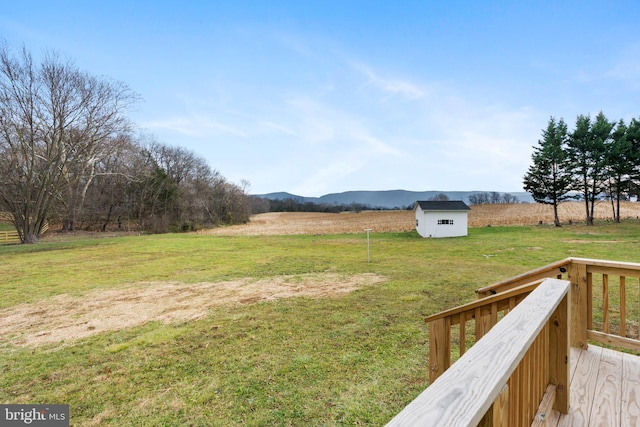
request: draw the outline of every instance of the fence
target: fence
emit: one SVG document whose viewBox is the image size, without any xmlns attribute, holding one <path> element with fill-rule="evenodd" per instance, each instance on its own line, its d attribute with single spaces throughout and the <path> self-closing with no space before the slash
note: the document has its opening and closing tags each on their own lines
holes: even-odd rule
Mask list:
<svg viewBox="0 0 640 427">
<path fill-rule="evenodd" d="M 11 244 L 20 243 L 20 240 L 19 235 L 17 231 L 7 231 L 3 232 L 0 232 L 0 244 Z"/>
<path fill-rule="evenodd" d="M 0 231 L 0 245 L 5 244 L 16 244 L 21 242 L 20 237 L 18 232 L 14 230 L 10 231 Z M 12 217 L 8 213 L 4 212 L 0 212 L 0 221 L 7 222 L 12 222 Z M 50 223 L 46 222 L 42 230 L 42 234 L 46 233 L 49 229 L 49 224 Z"/>
</svg>

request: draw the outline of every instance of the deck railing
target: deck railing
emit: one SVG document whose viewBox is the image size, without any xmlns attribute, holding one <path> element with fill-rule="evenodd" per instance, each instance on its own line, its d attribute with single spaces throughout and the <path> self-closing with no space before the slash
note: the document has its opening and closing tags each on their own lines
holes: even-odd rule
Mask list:
<svg viewBox="0 0 640 427">
<path fill-rule="evenodd" d="M 640 352 L 640 337 L 639 333 L 640 317 L 640 264 L 635 263 L 579 258 L 568 258 L 535 270 L 534 271 L 476 290 L 479 298 L 502 293 L 520 285 L 524 281 L 548 277 L 567 278 L 572 284 L 572 346 L 585 349 L 589 340 L 633 351 Z"/>
<path fill-rule="evenodd" d="M 478 416 L 482 417 L 487 408 L 492 408 L 482 421 L 481 425 L 530 425 L 535 421 L 542 421 L 551 401 L 554 408 L 562 411 L 568 403 L 568 382 L 550 370 L 547 377 L 545 362 L 555 366 L 562 360 L 569 360 L 563 346 L 551 343 L 558 340 L 558 325 L 569 326 L 568 338 L 570 346 L 586 349 L 589 340 L 599 343 L 640 352 L 640 264 L 579 258 L 568 258 L 477 290 L 479 300 L 428 317 L 430 332 L 429 366 L 431 386 L 404 410 L 393 419 L 390 425 L 411 425 L 412 420 L 423 419 L 427 425 L 475 425 Z M 569 286 L 567 309 L 564 322 L 555 311 L 551 323 L 541 329 L 541 335 L 530 343 L 497 342 L 495 336 L 497 330 L 501 333 L 512 324 L 511 313 L 521 309 L 536 310 L 535 304 L 547 304 L 547 302 L 531 298 L 543 284 L 544 288 Z M 521 352 L 525 355 L 504 388 L 483 395 L 483 406 L 474 409 L 474 418 L 467 423 L 448 424 L 453 419 L 450 411 L 469 412 L 467 390 L 484 363 L 483 352 L 489 352 L 494 359 L 494 364 L 501 364 L 513 345 L 523 345 Z M 505 398 L 509 401 L 508 416 L 498 409 Z M 521 382 L 520 375 L 538 375 L 535 380 Z M 478 398 L 478 386 L 469 391 Z M 547 388 L 544 381 L 548 378 L 550 384 Z M 494 381 L 493 375 L 484 381 Z M 537 323 L 531 317 L 528 322 Z M 496 345 L 499 352 L 492 350 Z"/>
<path fill-rule="evenodd" d="M 503 318 L 508 312 L 514 308 L 545 279 L 541 279 L 536 281 L 510 289 L 502 293 L 494 295 L 430 316 L 425 319 L 429 326 L 430 336 L 429 334 L 430 351 L 429 355 L 430 381 L 431 383 L 450 367 L 451 363 L 464 354 L 466 350 L 477 342 Z"/>
<path fill-rule="evenodd" d="M 445 347 L 438 350 L 449 351 L 447 343 L 450 339 L 450 326 L 457 321 L 460 326 L 475 316 L 477 333 L 483 336 L 467 351 L 461 350 L 463 354 L 451 368 L 439 374 L 432 384 L 391 421 L 388 426 L 428 425 L 433 426 L 530 426 L 546 393 L 548 406 L 567 413 L 569 398 L 569 356 L 570 282 L 556 279 L 547 279 L 542 282 L 523 286 L 502 295 L 493 297 L 438 315 L 432 324 L 438 324 L 431 332 L 437 336 L 431 340 L 432 345 Z M 485 329 L 486 323 L 478 320 L 486 317 L 494 326 L 490 331 Z M 508 312 L 499 323 L 497 319 L 498 311 Z M 464 342 L 465 330 L 463 325 L 460 342 Z M 441 363 L 448 365 L 446 356 Z"/>
</svg>

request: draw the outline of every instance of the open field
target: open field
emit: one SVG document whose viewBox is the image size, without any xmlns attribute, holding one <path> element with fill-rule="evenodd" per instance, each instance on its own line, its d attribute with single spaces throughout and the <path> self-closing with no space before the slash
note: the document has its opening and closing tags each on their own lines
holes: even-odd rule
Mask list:
<svg viewBox="0 0 640 427">
<path fill-rule="evenodd" d="M 218 228 L 202 232 L 217 235 L 267 235 L 360 233 L 369 228 L 374 232 L 399 232 L 415 230 L 415 215 L 413 211 L 394 211 L 365 211 L 358 213 L 313 213 L 299 212 L 277 213 L 277 212 L 254 215 L 249 224 Z M 493 205 L 474 205 L 469 213 L 469 226 L 474 227 L 510 225 L 522 225 L 553 224 L 553 210 L 551 206 L 540 204 L 495 204 Z M 584 204 L 577 202 L 564 202 L 559 207 L 559 216 L 562 223 L 577 223 L 584 222 L 585 214 Z M 621 206 L 621 215 L 622 219 L 640 218 L 640 203 L 623 202 Z M 595 219 L 606 220 L 612 218 L 612 209 L 609 202 L 602 202 L 596 205 Z"/>
<path fill-rule="evenodd" d="M 428 337 L 425 316 L 473 299 L 477 288 L 569 256 L 639 262 L 640 220 L 629 220 L 621 224 L 601 223 L 591 228 L 578 224 L 565 227 L 531 226 L 473 227 L 466 238 L 422 239 L 414 231 L 375 233 L 371 239 L 371 262 L 367 262 L 366 236 L 358 229 L 358 234 L 239 235 L 184 234 L 114 237 L 58 235 L 39 244 L 0 246 L 0 400 L 4 403 L 69 403 L 72 425 L 142 426 L 383 425 L 428 385 Z M 637 293 L 628 306 L 638 309 Z"/>
</svg>

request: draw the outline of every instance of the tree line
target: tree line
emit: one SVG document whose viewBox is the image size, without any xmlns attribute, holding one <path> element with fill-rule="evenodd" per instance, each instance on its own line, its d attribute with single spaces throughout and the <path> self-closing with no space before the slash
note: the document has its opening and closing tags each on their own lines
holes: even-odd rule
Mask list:
<svg viewBox="0 0 640 427">
<path fill-rule="evenodd" d="M 584 201 L 586 225 L 594 225 L 594 208 L 597 201 L 607 198 L 611 204 L 614 221 L 620 222 L 620 202 L 632 196 L 637 196 L 640 182 L 640 120 L 633 118 L 628 124 L 623 120 L 611 121 L 601 112 L 593 119 L 588 115 L 578 115 L 573 130 L 569 130 L 564 120 L 551 117 L 546 128 L 542 132 L 542 138 L 534 148 L 532 156 L 532 163 L 524 176 L 524 189 L 531 194 L 536 202 L 553 205 L 555 226 L 562 225 L 558 216 L 558 206 L 561 201 L 575 199 Z"/>
<path fill-rule="evenodd" d="M 499 204 L 514 204 L 519 203 L 518 198 L 509 193 L 491 192 L 480 192 L 469 195 L 467 199 L 469 204 L 472 205 Z M 439 193 L 427 199 L 430 201 L 449 201 L 450 197 L 443 193 Z M 412 210 L 412 207 L 408 208 Z"/>
<path fill-rule="evenodd" d="M 487 192 L 471 194 L 468 198 L 469 204 L 473 205 L 494 204 L 515 204 L 520 202 L 517 197 L 510 194 L 511 193 Z"/>
<path fill-rule="evenodd" d="M 153 232 L 193 229 L 212 224 L 247 222 L 249 215 L 249 206 L 245 183 L 239 185 L 231 183 L 208 165 L 204 159 L 187 150 L 159 143 L 137 133 L 127 115 L 128 109 L 140 99 L 126 84 L 80 71 L 70 60 L 64 60 L 54 53 L 47 53 L 37 62 L 25 47 L 15 55 L 3 41 L 0 45 L 0 209 L 9 213 L 23 243 L 34 243 L 38 241 L 47 222 L 59 222 L 64 230 L 122 228 L 126 227 Z"/>
<path fill-rule="evenodd" d="M 390 208 L 355 202 L 349 203 L 322 203 L 306 201 L 302 198 L 272 199 L 256 196 L 250 196 L 251 212 L 255 214 L 269 212 L 317 212 L 328 213 L 351 212 L 360 212 L 364 210 L 387 210 Z M 508 193 L 492 192 L 480 192 L 468 195 L 468 202 L 470 205 L 491 204 L 512 204 L 519 203 L 518 198 Z M 426 200 L 432 201 L 450 201 L 449 196 L 444 193 L 437 193 Z M 415 202 L 405 206 L 396 206 L 391 210 L 413 210 L 415 206 Z"/>
<path fill-rule="evenodd" d="M 364 210 L 382 210 L 382 208 L 375 208 L 368 204 L 358 203 L 338 204 L 340 203 L 321 203 L 306 201 L 300 198 L 274 199 L 269 199 L 257 196 L 251 196 L 251 213 L 256 214 L 270 212 L 310 212 L 329 213 L 352 212 L 360 212 Z"/>
</svg>

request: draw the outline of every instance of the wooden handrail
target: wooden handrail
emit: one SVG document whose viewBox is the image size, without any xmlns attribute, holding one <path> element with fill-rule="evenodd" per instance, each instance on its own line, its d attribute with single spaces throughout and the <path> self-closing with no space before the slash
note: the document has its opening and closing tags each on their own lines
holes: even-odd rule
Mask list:
<svg viewBox="0 0 640 427">
<path fill-rule="evenodd" d="M 448 310 L 430 316 L 425 319 L 429 326 L 429 336 L 430 350 L 429 354 L 430 382 L 432 382 L 445 371 L 449 368 L 452 362 L 452 354 L 454 350 L 451 344 L 456 340 L 452 336 L 452 327 L 458 324 L 458 353 L 461 357 L 465 353 L 467 345 L 467 322 L 472 321 L 474 326 L 471 333 L 476 342 L 497 323 L 500 313 L 506 314 L 518 304 L 543 281 L 539 280 L 525 285 Z"/>
<path fill-rule="evenodd" d="M 625 273 L 629 276 L 640 277 L 640 264 L 638 263 L 604 260 L 580 258 L 567 258 L 572 263 L 587 265 L 590 272 L 610 273 L 615 272 L 619 273 L 621 272 Z M 631 272 L 635 274 L 627 274 Z"/>
<path fill-rule="evenodd" d="M 535 278 L 566 276 L 573 286 L 572 346 L 585 349 L 589 340 L 634 351 L 640 353 L 640 335 L 636 326 L 633 333 L 627 326 L 627 321 L 636 325 L 640 324 L 640 307 L 628 311 L 627 302 L 628 289 L 637 289 L 637 283 L 631 284 L 626 278 L 640 278 L 640 263 L 581 258 L 567 258 L 551 264 L 477 290 L 478 297 L 506 292 L 521 285 L 525 281 Z M 631 312 L 639 314 L 634 320 L 627 319 Z M 593 284 L 599 281 L 600 287 Z"/>
<path fill-rule="evenodd" d="M 484 297 L 508 290 L 526 283 L 528 283 L 550 277 L 561 278 L 567 271 L 568 266 L 571 262 L 571 258 L 567 258 L 547 265 L 496 283 L 477 289 L 476 291 L 478 298 L 484 298 Z"/>
<path fill-rule="evenodd" d="M 494 294 L 478 300 L 447 310 L 431 315 L 425 318 L 425 322 L 429 323 L 444 317 L 450 317 L 467 311 L 474 310 L 479 307 L 485 306 L 494 302 L 502 301 L 511 297 L 523 294 L 524 293 L 529 293 L 537 287 L 544 279 L 540 279 L 510 289 L 499 294 Z"/>
<path fill-rule="evenodd" d="M 512 376 L 532 345 L 542 336 L 541 348 L 547 350 L 542 362 L 548 367 L 548 378 L 543 378 L 559 386 L 560 396 L 556 395 L 555 409 L 566 413 L 568 409 L 569 377 L 569 332 L 570 306 L 569 302 L 570 282 L 562 280 L 546 279 L 518 305 L 514 308 L 453 365 L 386 425 L 391 426 L 427 425 L 434 426 L 477 426 L 488 412 L 492 419 L 487 422 L 493 426 L 493 420 L 502 421 L 504 426 L 521 424 L 512 422 L 523 418 L 514 412 L 521 411 L 515 404 L 509 405 L 509 415 L 500 414 L 500 409 L 511 394 L 508 384 Z M 544 387 L 533 385 L 538 390 L 542 388 L 536 407 L 544 391 Z M 496 401 L 499 408 L 491 409 Z M 545 353 L 537 348 L 535 354 Z"/>
</svg>

